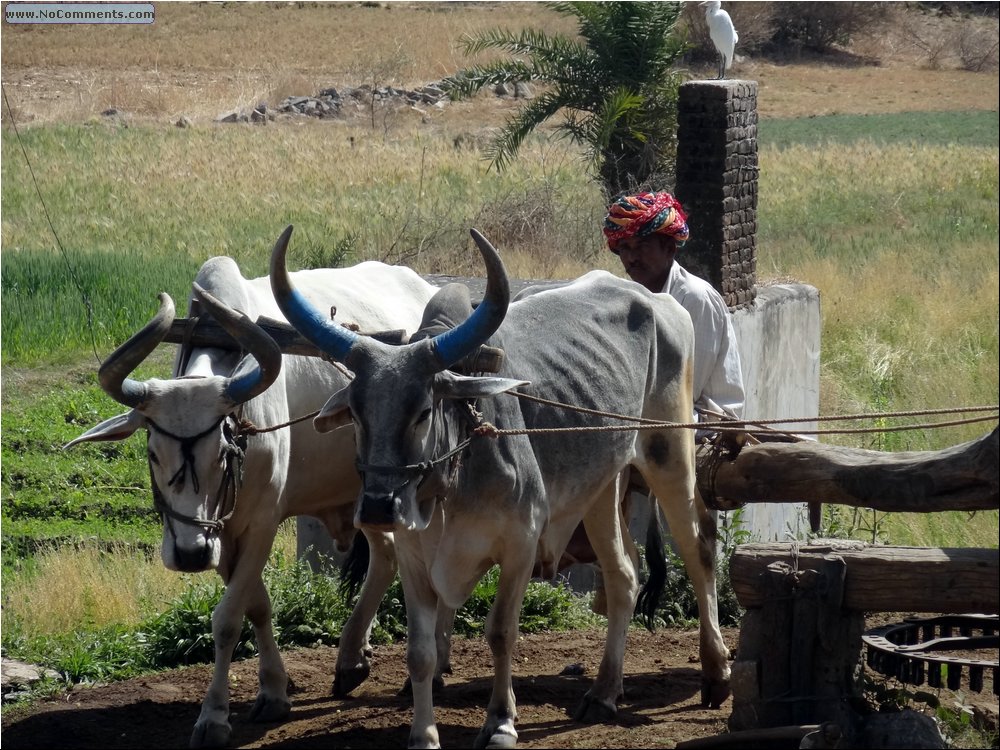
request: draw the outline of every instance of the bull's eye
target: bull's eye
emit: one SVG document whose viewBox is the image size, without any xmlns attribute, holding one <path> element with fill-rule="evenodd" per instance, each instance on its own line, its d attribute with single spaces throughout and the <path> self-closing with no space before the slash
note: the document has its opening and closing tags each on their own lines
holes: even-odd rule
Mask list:
<svg viewBox="0 0 1000 750">
<path fill-rule="evenodd" d="M 427 420 L 431 415 L 431 409 L 427 408 L 421 412 L 418 418 L 415 423 L 417 425 L 421 424 Z"/>
<path fill-rule="evenodd" d="M 150 450 L 148 453 L 150 461 L 154 464 L 159 465 L 160 462 L 159 462 L 158 458 L 154 452 Z"/>
</svg>

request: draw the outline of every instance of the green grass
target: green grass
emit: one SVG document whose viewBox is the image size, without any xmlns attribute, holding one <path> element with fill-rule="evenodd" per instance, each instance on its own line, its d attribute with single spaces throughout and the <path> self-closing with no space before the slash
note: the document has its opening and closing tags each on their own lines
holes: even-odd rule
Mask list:
<svg viewBox="0 0 1000 750">
<path fill-rule="evenodd" d="M 160 539 L 159 520 L 152 508 L 144 442 L 137 437 L 118 442 L 83 444 L 64 452 L 62 446 L 101 420 L 122 412 L 124 408 L 108 398 L 96 383 L 96 371 L 89 369 L 72 371 L 68 376 L 46 378 L 7 370 L 4 375 L 2 423 L 2 525 L 5 568 L 20 559 L 12 550 L 26 551 L 94 539 L 103 544 L 122 543 L 141 549 L 154 547 Z M 150 373 L 157 365 L 163 366 L 158 357 L 140 372 Z"/>
<path fill-rule="evenodd" d="M 289 261 L 295 268 L 374 259 L 406 263 L 424 272 L 479 273 L 467 229 L 476 225 L 503 249 L 516 276 L 519 253 L 531 252 L 531 270 L 549 275 L 576 274 L 595 258 L 606 263 L 595 227 L 604 213 L 596 186 L 589 184 L 574 155 L 555 151 L 536 139 L 525 147 L 529 157 L 506 175 L 485 174 L 486 164 L 469 151 L 456 149 L 447 138 L 429 138 L 419 131 L 393 132 L 392 137 L 366 128 L 279 127 L 273 128 L 227 127 L 196 129 L 64 125 L 22 129 L 21 138 L 39 183 L 40 200 L 13 131 L 3 127 L 3 356 L 6 364 L 30 365 L 91 348 L 88 306 L 93 310 L 93 334 L 100 352 L 125 339 L 155 312 L 157 292 L 168 291 L 183 311 L 191 280 L 202 262 L 213 255 L 233 256 L 247 278 L 265 275 L 271 246 L 285 224 L 296 225 Z M 41 207 L 43 199 L 65 253 L 61 253 Z M 563 272 L 558 266 L 569 259 L 577 264 Z"/>
<path fill-rule="evenodd" d="M 1000 117 L 996 111 L 971 111 L 967 112 L 915 112 L 899 114 L 881 114 L 859 115 L 836 114 L 804 118 L 762 120 L 759 125 L 759 141 L 762 146 L 821 145 L 851 144 L 864 138 L 882 145 L 913 143 L 924 145 L 946 145 L 996 147 Z"/>
</svg>

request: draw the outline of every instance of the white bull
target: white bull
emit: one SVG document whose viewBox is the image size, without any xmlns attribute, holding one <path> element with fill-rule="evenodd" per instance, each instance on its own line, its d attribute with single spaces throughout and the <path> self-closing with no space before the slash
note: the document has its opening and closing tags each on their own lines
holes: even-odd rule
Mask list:
<svg viewBox="0 0 1000 750">
<path fill-rule="evenodd" d="M 162 561 L 168 569 L 191 572 L 216 569 L 226 584 L 225 594 L 213 613 L 212 628 L 215 644 L 214 673 L 190 741 L 192 747 L 223 745 L 230 737 L 228 672 L 245 613 L 253 625 L 260 657 L 259 692 L 250 718 L 261 721 L 283 720 L 289 712 L 288 679 L 272 633 L 271 606 L 261 575 L 279 524 L 288 517 L 306 514 L 321 519 L 341 549 L 354 537 L 353 513 L 360 484 L 354 464 L 354 441 L 350 431 L 321 436 L 308 422 L 261 434 L 240 434 L 243 419 L 263 428 L 316 412 L 329 392 L 345 386 L 349 380 L 342 371 L 320 358 L 281 354 L 273 340 L 253 320 L 262 315 L 282 321 L 266 278 L 244 280 L 234 260 L 218 256 L 204 263 L 193 285 L 204 298 L 202 305 L 224 326 L 252 356 L 215 348 L 194 348 L 186 358 L 179 352 L 172 379 L 133 380 L 129 375 L 165 337 L 174 317 L 174 303 L 163 293 L 159 312 L 146 327 L 115 351 L 99 369 L 103 390 L 131 410 L 101 423 L 68 444 L 125 439 L 140 429 L 146 431 L 154 502 L 163 519 Z M 353 323 L 368 331 L 417 328 L 425 304 L 437 289 L 410 270 L 368 261 L 352 268 L 296 272 L 296 283 L 312 304 L 327 312 L 335 300 L 338 320 Z M 369 633 L 380 600 L 397 571 L 390 533 L 366 533 L 371 551 L 366 579 L 357 604 L 341 635 L 333 691 L 344 695 L 365 679 L 369 669 Z"/>
<path fill-rule="evenodd" d="M 728 694 L 728 652 L 719 630 L 714 565 L 715 526 L 695 490 L 693 435 L 685 429 L 590 432 L 596 417 L 499 394 L 529 386 L 535 395 L 605 413 L 663 422 L 688 423 L 691 415 L 694 337 L 690 317 L 676 301 L 600 271 L 562 288 L 539 292 L 509 305 L 509 283 L 498 253 L 479 233 L 472 232 L 489 271 L 485 298 L 473 314 L 453 329 L 394 348 L 330 324 L 302 299 L 284 269 L 290 226 L 279 239 L 272 254 L 270 278 L 276 299 L 290 322 L 312 342 L 356 372 L 354 381 L 329 399 L 314 424 L 325 431 L 353 423 L 363 484 L 356 520 L 360 528 L 393 531 L 408 617 L 408 664 L 415 702 L 409 747 L 439 747 L 431 686 L 439 654 L 434 640 L 435 611 L 459 608 L 483 573 L 496 563 L 500 568 L 498 591 L 485 628 L 495 668 L 493 691 L 476 747 L 511 747 L 517 738 L 511 662 L 523 594 L 537 562 L 544 576 L 554 575 L 561 554 L 581 519 L 600 562 L 607 591 L 608 637 L 598 676 L 574 716 L 598 721 L 614 716 L 622 685 L 625 638 L 638 591 L 636 550 L 624 529 L 616 490 L 620 473 L 631 464 L 642 473 L 666 517 L 697 594 L 701 621 L 702 700 L 717 707 Z M 460 377 L 446 369 L 488 340 L 507 354 L 498 377 Z M 492 441 L 474 426 L 478 419 L 510 433 Z"/>
</svg>

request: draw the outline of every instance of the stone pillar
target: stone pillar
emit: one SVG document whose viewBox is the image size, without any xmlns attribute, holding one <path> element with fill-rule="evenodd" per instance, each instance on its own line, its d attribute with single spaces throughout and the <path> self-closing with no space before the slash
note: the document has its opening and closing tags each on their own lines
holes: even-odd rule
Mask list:
<svg viewBox="0 0 1000 750">
<path fill-rule="evenodd" d="M 758 176 L 756 82 L 736 80 L 688 81 L 680 87 L 678 106 L 678 135 L 675 194 L 687 212 L 691 237 L 679 254 L 680 263 L 691 272 L 711 282 L 733 310 L 753 304 L 756 294 L 756 248 Z"/>
</svg>

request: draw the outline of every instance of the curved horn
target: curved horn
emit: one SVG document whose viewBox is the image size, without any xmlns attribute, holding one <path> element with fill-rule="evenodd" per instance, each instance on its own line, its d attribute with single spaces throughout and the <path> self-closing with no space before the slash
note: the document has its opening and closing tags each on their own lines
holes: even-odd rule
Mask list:
<svg viewBox="0 0 1000 750">
<path fill-rule="evenodd" d="M 257 362 L 257 367 L 229 379 L 225 388 L 225 395 L 236 405 L 246 402 L 263 392 L 273 383 L 280 373 L 282 362 L 282 357 L 280 349 L 274 340 L 259 326 L 246 315 L 233 309 L 213 296 L 195 282 L 193 289 L 196 298 L 219 323 Z"/>
<path fill-rule="evenodd" d="M 293 287 L 287 272 L 285 258 L 288 244 L 293 228 L 290 224 L 281 234 L 272 251 L 269 274 L 272 292 L 279 307 L 290 324 L 295 328 L 307 339 L 338 361 L 343 362 L 358 339 L 357 334 L 341 326 L 335 324 L 314 308 L 303 295 Z"/>
<path fill-rule="evenodd" d="M 164 338 L 170 329 L 175 316 L 175 305 L 167 293 L 159 293 L 160 307 L 153 319 L 142 329 L 117 348 L 100 367 L 98 375 L 100 385 L 107 394 L 120 403 L 131 408 L 138 408 L 146 398 L 146 384 L 127 377 L 149 355 Z"/>
<path fill-rule="evenodd" d="M 434 349 L 443 369 L 459 361 L 476 350 L 481 345 L 499 328 L 506 314 L 510 298 L 509 281 L 504 265 L 497 251 L 492 244 L 475 229 L 471 229 L 471 234 L 477 245 L 487 268 L 487 286 L 483 300 L 469 318 L 455 328 L 438 335 L 432 340 Z"/>
</svg>

